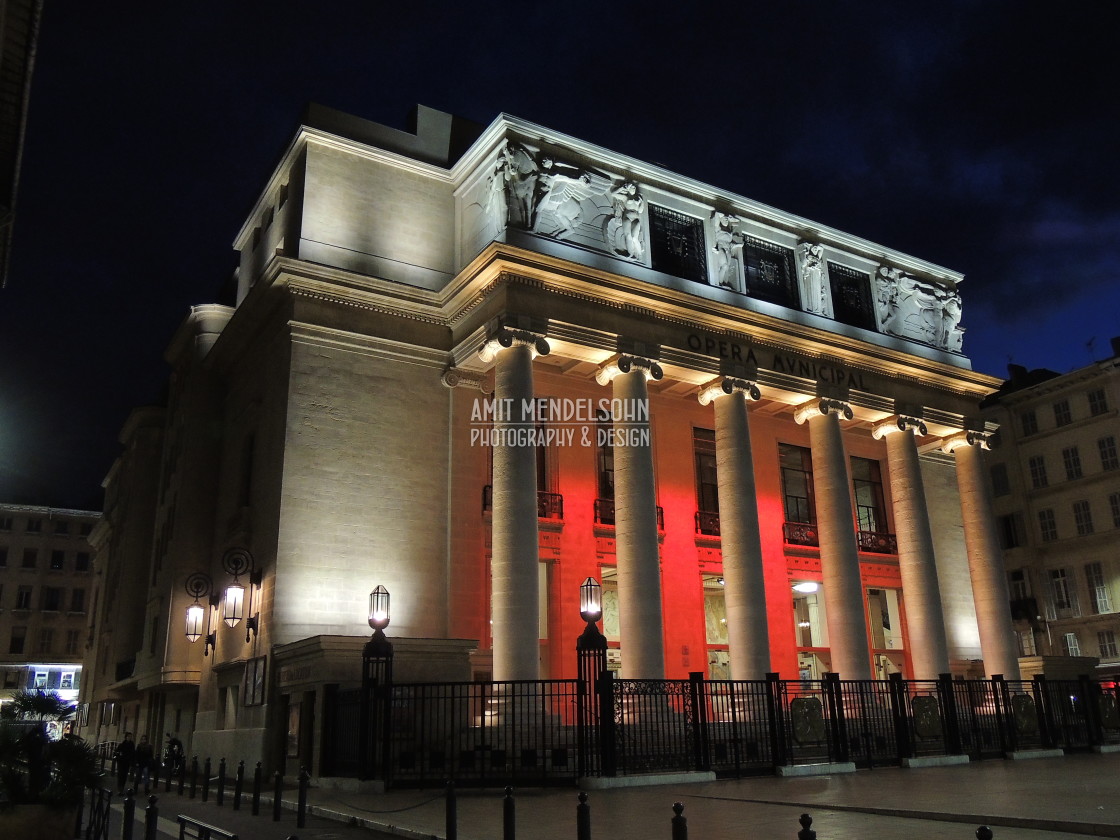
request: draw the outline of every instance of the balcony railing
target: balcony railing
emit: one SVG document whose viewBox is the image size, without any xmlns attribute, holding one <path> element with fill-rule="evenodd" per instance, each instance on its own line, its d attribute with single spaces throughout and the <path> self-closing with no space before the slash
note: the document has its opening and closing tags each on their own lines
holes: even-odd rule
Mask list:
<svg viewBox="0 0 1120 840">
<path fill-rule="evenodd" d="M 594 503 L 594 521 L 598 524 L 615 526 L 615 501 L 612 499 L 596 499 Z M 665 531 L 664 520 L 664 512 L 662 506 L 657 506 L 656 511 L 657 526 L 659 531 Z"/>
<path fill-rule="evenodd" d="M 563 520 L 563 498 L 561 494 L 538 491 L 537 496 L 537 503 L 538 519 Z M 492 485 L 484 485 L 482 495 L 482 512 L 493 511 L 493 492 Z"/>
<path fill-rule="evenodd" d="M 538 491 L 537 498 L 537 502 L 538 518 L 542 519 L 563 520 L 563 498 L 561 494 Z"/>
<path fill-rule="evenodd" d="M 696 533 L 704 535 L 717 536 L 721 536 L 720 527 L 720 517 L 718 512 L 704 511 L 697 511 L 695 517 Z"/>
<path fill-rule="evenodd" d="M 896 535 L 889 533 L 885 533 L 865 531 L 857 531 L 857 538 L 859 550 L 864 552 L 886 554 L 898 554 Z"/>
<path fill-rule="evenodd" d="M 815 523 L 786 522 L 782 524 L 785 542 L 793 545 L 812 546 L 819 546 L 818 528 Z"/>
</svg>

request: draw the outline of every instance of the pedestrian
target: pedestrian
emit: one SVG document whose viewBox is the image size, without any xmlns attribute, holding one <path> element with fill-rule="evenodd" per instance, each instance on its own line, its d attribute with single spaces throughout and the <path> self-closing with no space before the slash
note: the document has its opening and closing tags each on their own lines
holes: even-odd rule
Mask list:
<svg viewBox="0 0 1120 840">
<path fill-rule="evenodd" d="M 151 772 L 155 759 L 154 748 L 147 735 L 140 735 L 140 740 L 135 749 L 135 761 L 136 765 L 135 774 L 136 790 L 139 791 L 142 782 L 145 794 L 150 794 L 151 780 Z"/>
<path fill-rule="evenodd" d="M 133 762 L 135 758 L 136 746 L 131 732 L 126 732 L 123 740 L 118 745 L 113 755 L 116 765 L 118 795 L 123 794 Z"/>
</svg>

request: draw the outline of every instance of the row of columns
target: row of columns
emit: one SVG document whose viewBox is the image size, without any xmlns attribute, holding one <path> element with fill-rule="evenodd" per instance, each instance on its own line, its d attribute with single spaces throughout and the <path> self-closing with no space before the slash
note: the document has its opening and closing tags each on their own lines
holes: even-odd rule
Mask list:
<svg viewBox="0 0 1120 840">
<path fill-rule="evenodd" d="M 700 403 L 714 405 L 719 507 L 731 678 L 760 680 L 771 668 L 762 554 L 747 405 L 761 396 L 754 382 L 721 377 L 699 392 Z M 493 448 L 492 627 L 494 680 L 533 680 L 539 675 L 537 562 L 536 455 L 534 447 L 513 443 Z M 844 402 L 821 398 L 797 408 L 794 420 L 810 427 L 821 564 L 832 666 L 844 679 L 871 679 L 865 601 L 852 516 L 853 504 L 839 418 L 852 419 L 852 409 Z M 625 651 L 622 677 L 656 679 L 665 677 L 660 564 L 654 474 L 647 413 L 615 424 L 634 434 L 614 450 L 615 530 L 621 643 Z M 875 438 L 885 438 L 914 676 L 929 680 L 949 671 L 949 656 L 930 525 L 914 434 L 927 432 L 919 419 L 899 416 L 874 428 Z M 945 451 L 955 454 L 966 545 L 983 654 L 988 673 L 1019 678 L 1007 587 L 980 451 L 987 439 L 979 433 L 963 433 L 946 440 Z M 494 417 L 496 433 L 531 422 L 519 413 L 533 398 L 532 358 L 550 352 L 546 340 L 529 332 L 502 328 L 480 353 L 495 366 L 494 399 L 515 411 Z M 623 354 L 602 367 L 595 376 L 624 406 L 648 405 L 648 380 L 663 377 L 657 361 Z"/>
</svg>

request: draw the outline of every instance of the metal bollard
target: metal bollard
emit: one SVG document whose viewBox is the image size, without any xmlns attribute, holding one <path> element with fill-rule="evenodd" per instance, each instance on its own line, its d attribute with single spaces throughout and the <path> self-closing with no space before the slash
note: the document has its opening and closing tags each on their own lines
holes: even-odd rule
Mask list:
<svg viewBox="0 0 1120 840">
<path fill-rule="evenodd" d="M 159 787 L 161 770 L 162 770 L 162 762 L 157 759 L 153 761 L 149 771 L 149 788 L 158 791 Z"/>
<path fill-rule="evenodd" d="M 174 772 L 174 760 L 169 760 L 166 767 L 165 789 L 164 793 L 170 793 L 172 787 Z"/>
<path fill-rule="evenodd" d="M 258 816 L 260 809 L 261 788 L 262 778 L 262 765 L 258 760 L 254 771 L 254 775 L 251 812 L 253 816 Z"/>
<path fill-rule="evenodd" d="M 515 802 L 513 798 L 513 788 L 508 785 L 505 789 L 505 794 L 503 802 L 503 840 L 515 840 Z"/>
<path fill-rule="evenodd" d="M 674 814 L 671 820 L 672 836 L 672 840 L 687 840 L 688 835 L 687 820 L 683 815 L 684 806 L 683 803 L 677 802 L 672 807 Z"/>
<path fill-rule="evenodd" d="M 145 840 L 157 840 L 158 836 L 158 816 L 157 797 L 154 795 L 149 795 L 148 804 L 145 810 L 145 832 L 144 836 Z"/>
<path fill-rule="evenodd" d="M 189 798 L 194 800 L 196 793 L 197 777 L 199 768 L 197 755 L 192 758 L 191 771 L 191 780 Z"/>
<path fill-rule="evenodd" d="M 274 779 L 273 814 L 273 821 L 279 821 L 281 817 L 281 807 L 283 788 L 283 777 L 280 771 L 276 771 Z"/>
<path fill-rule="evenodd" d="M 224 798 L 226 783 L 226 759 L 222 757 L 219 763 L 216 798 L 216 803 L 220 808 L 224 803 Z"/>
<path fill-rule="evenodd" d="M 798 840 L 815 840 L 816 836 L 816 831 L 810 828 L 813 821 L 812 817 L 805 812 L 799 817 L 799 822 L 802 828 L 798 833 Z"/>
<path fill-rule="evenodd" d="M 208 801 L 210 784 L 211 770 L 211 759 L 207 757 L 204 764 L 203 776 L 202 799 L 203 803 Z"/>
<path fill-rule="evenodd" d="M 186 773 L 186 765 L 185 758 L 182 758 L 179 762 L 179 776 L 178 793 L 181 797 L 184 792 Z"/>
<path fill-rule="evenodd" d="M 982 825 L 976 830 L 975 835 L 978 840 L 992 840 L 994 835 L 991 829 L 987 825 Z"/>
<path fill-rule="evenodd" d="M 297 828 L 304 828 L 306 824 L 307 806 L 307 800 L 310 776 L 306 768 L 301 768 L 298 780 Z"/>
<path fill-rule="evenodd" d="M 446 783 L 445 796 L 445 840 L 457 840 L 457 802 L 454 782 L 450 780 Z"/>
<path fill-rule="evenodd" d="M 132 840 L 133 834 L 135 815 L 135 803 L 134 794 L 132 789 L 128 789 L 123 800 L 122 828 L 121 835 L 121 840 Z"/>
<path fill-rule="evenodd" d="M 233 810 L 240 810 L 244 781 L 244 761 L 240 760 L 238 765 L 235 778 L 235 785 L 233 806 Z"/>
<path fill-rule="evenodd" d="M 577 806 L 577 840 L 591 840 L 591 821 L 590 808 L 588 804 L 588 797 L 586 792 L 580 792 L 578 796 L 579 803 Z"/>
</svg>

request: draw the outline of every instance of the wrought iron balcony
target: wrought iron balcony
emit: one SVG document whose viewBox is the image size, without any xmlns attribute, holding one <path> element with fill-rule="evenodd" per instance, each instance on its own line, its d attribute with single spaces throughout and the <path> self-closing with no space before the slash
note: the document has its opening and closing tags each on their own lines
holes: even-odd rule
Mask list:
<svg viewBox="0 0 1120 840">
<path fill-rule="evenodd" d="M 783 527 L 784 539 L 786 543 L 805 546 L 819 546 L 818 529 L 816 523 L 784 522 Z"/>
<path fill-rule="evenodd" d="M 596 499 L 594 503 L 594 521 L 598 524 L 615 526 L 615 501 L 612 499 Z M 664 531 L 664 512 L 662 506 L 656 506 L 656 512 L 657 526 L 659 531 Z"/>
<path fill-rule="evenodd" d="M 718 512 L 704 511 L 697 511 L 695 515 L 696 531 L 698 534 L 714 536 L 720 536 L 720 517 Z"/>
<path fill-rule="evenodd" d="M 889 533 L 885 533 L 865 531 L 857 531 L 857 538 L 859 550 L 863 552 L 886 554 L 898 554 L 896 535 Z"/>
<path fill-rule="evenodd" d="M 537 503 L 538 519 L 563 520 L 563 498 L 561 494 L 538 491 L 537 496 Z M 482 512 L 490 512 L 493 508 L 493 492 L 492 485 L 484 485 L 482 495 Z"/>
<path fill-rule="evenodd" d="M 537 498 L 537 502 L 538 518 L 542 519 L 563 520 L 563 498 L 561 494 L 538 491 Z"/>
</svg>

